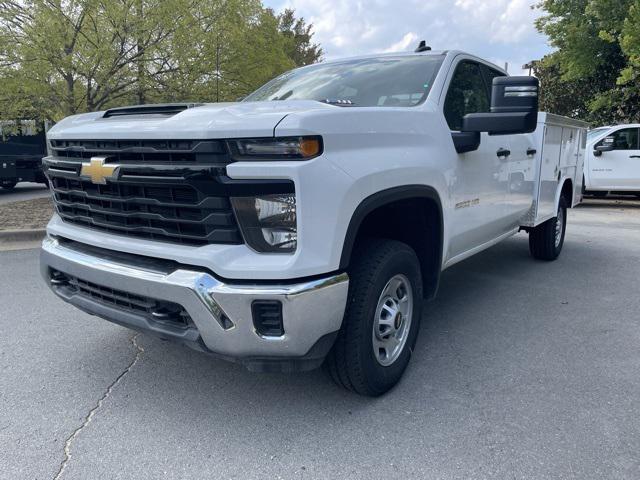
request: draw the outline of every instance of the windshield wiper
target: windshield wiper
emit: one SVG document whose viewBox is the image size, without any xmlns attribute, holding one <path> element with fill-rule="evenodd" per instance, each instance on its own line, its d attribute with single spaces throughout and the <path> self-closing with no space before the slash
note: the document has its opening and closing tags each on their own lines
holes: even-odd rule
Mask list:
<svg viewBox="0 0 640 480">
<path fill-rule="evenodd" d="M 276 97 L 271 98 L 271 101 L 281 101 L 285 100 L 290 97 L 293 93 L 293 90 L 290 90 L 288 91 L 279 97 L 276 96 Z"/>
</svg>

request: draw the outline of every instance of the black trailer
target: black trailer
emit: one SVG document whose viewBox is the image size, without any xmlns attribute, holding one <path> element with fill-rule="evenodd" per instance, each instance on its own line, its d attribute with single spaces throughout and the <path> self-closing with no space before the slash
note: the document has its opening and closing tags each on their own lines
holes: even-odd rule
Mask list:
<svg viewBox="0 0 640 480">
<path fill-rule="evenodd" d="M 42 169 L 42 158 L 47 154 L 44 124 L 39 127 L 34 120 L 22 120 L 20 121 L 12 121 L 0 122 L 0 186 L 5 189 L 12 189 L 18 182 L 25 182 L 48 183 Z"/>
</svg>

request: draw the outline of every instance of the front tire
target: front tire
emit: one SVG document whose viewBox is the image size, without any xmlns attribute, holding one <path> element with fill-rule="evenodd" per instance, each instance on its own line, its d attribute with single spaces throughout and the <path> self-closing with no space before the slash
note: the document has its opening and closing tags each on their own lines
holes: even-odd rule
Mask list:
<svg viewBox="0 0 640 480">
<path fill-rule="evenodd" d="M 359 246 L 351 267 L 348 272 L 350 279 L 348 302 L 341 330 L 325 364 L 330 375 L 338 385 L 365 396 L 380 396 L 398 383 L 408 364 L 417 339 L 422 309 L 423 288 L 419 261 L 415 252 L 406 244 L 397 241 L 376 239 L 366 241 Z"/>
<path fill-rule="evenodd" d="M 561 197 L 559 205 L 557 216 L 535 227 L 529 234 L 529 247 L 531 255 L 536 259 L 550 261 L 554 260 L 560 255 L 564 242 L 566 229 L 567 207 L 565 199 Z"/>
<path fill-rule="evenodd" d="M 17 184 L 17 182 L 13 182 L 11 183 L 7 183 L 2 185 L 2 188 L 8 191 L 10 191 L 14 189 Z"/>
</svg>

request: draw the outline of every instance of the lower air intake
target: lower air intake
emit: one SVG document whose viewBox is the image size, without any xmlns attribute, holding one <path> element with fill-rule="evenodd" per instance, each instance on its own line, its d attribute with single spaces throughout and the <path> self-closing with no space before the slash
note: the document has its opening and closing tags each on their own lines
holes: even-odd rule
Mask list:
<svg viewBox="0 0 640 480">
<path fill-rule="evenodd" d="M 279 337 L 284 335 L 284 331 L 282 309 L 282 302 L 274 300 L 257 300 L 252 303 L 252 309 L 253 323 L 256 330 L 260 335 L 267 337 Z"/>
</svg>

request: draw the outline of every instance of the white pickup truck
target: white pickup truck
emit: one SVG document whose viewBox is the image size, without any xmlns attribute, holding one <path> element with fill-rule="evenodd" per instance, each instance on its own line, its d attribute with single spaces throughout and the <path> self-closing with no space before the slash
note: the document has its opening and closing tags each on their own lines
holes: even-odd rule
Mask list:
<svg viewBox="0 0 640 480">
<path fill-rule="evenodd" d="M 605 196 L 610 192 L 640 195 L 640 124 L 627 124 L 622 125 L 602 127 L 592 130 L 588 134 L 586 156 L 584 166 L 584 193 L 599 196 Z"/>
<path fill-rule="evenodd" d="M 563 246 L 567 210 L 580 200 L 586 128 L 578 122 L 538 112 L 538 81 L 530 77 L 511 77 L 493 64 L 459 51 L 434 52 L 423 47 L 414 53 L 370 56 L 313 65 L 283 74 L 238 103 L 153 105 L 121 108 L 69 117 L 48 131 L 49 155 L 43 160 L 55 200 L 56 213 L 49 224 L 41 255 L 42 274 L 56 295 L 86 312 L 125 326 L 173 340 L 260 371 L 310 370 L 323 364 L 337 383 L 362 395 L 380 395 L 398 383 L 410 359 L 418 335 L 423 300 L 434 297 L 442 270 L 523 230 L 529 233 L 530 252 L 536 259 L 555 260 Z"/>
</svg>

